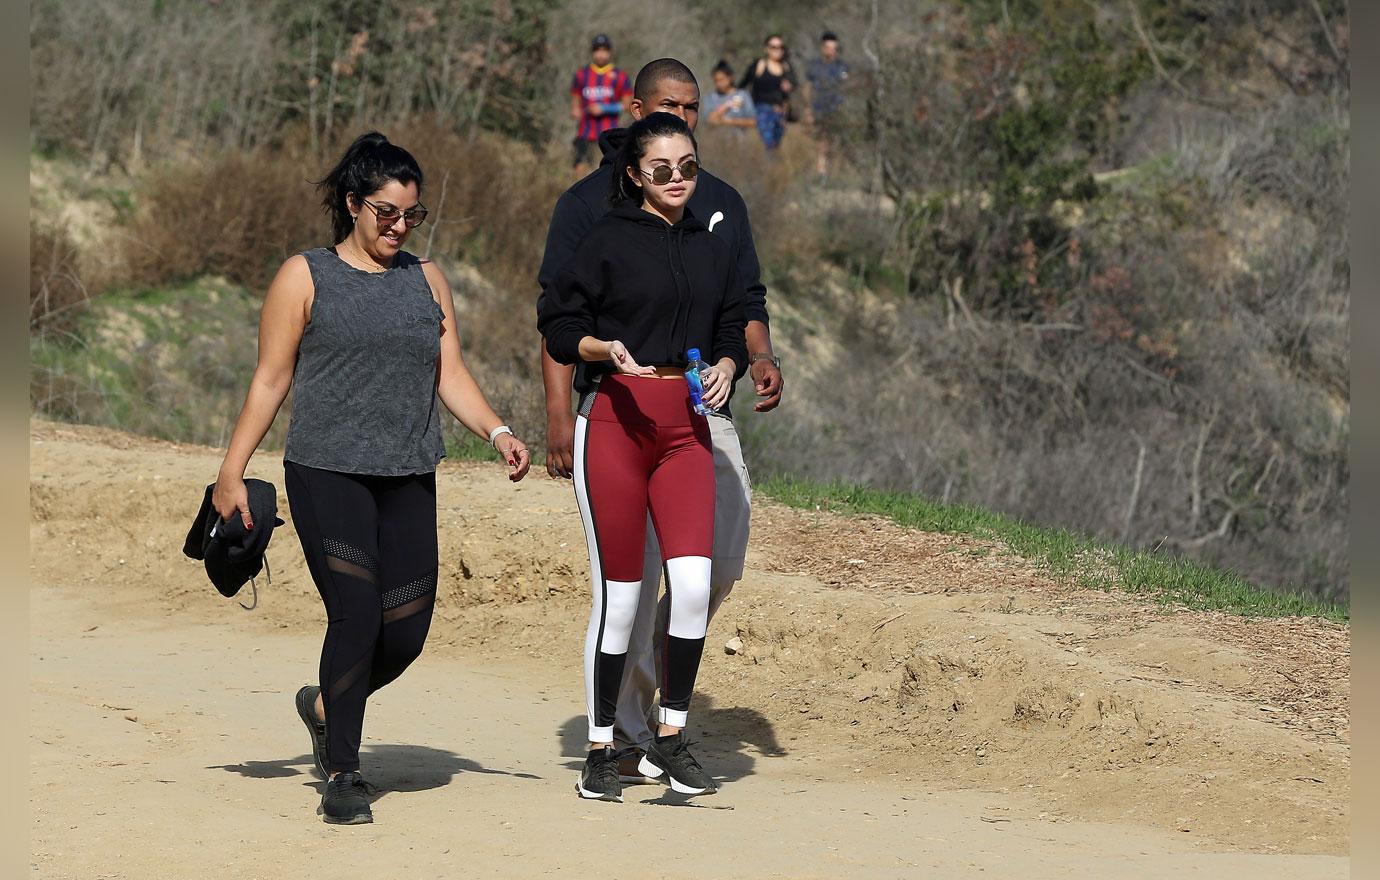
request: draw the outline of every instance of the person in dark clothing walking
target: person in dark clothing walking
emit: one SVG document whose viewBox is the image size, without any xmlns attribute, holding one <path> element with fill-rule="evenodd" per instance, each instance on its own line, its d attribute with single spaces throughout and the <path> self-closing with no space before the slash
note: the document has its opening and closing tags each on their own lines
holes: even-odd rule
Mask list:
<svg viewBox="0 0 1380 880">
<path fill-rule="evenodd" d="M 758 131 L 768 152 L 773 152 L 778 148 L 785 132 L 785 125 L 788 119 L 792 94 L 796 87 L 795 73 L 789 60 L 785 41 L 779 34 L 773 34 L 764 41 L 765 54 L 747 67 L 738 86 L 748 89 L 756 110 Z"/>
<path fill-rule="evenodd" d="M 805 121 L 814 127 L 817 145 L 816 173 L 822 178 L 827 176 L 831 157 L 836 152 L 841 133 L 841 113 L 844 103 L 844 88 L 850 73 L 849 65 L 841 58 L 838 36 L 831 31 L 825 31 L 820 38 L 819 57 L 810 61 L 806 70 L 808 107 Z"/>
<path fill-rule="evenodd" d="M 421 652 L 431 621 L 438 568 L 435 470 L 444 453 L 437 400 L 476 435 L 487 438 L 508 465 L 510 480 L 521 480 L 529 468 L 529 452 L 493 411 L 465 365 L 456 328 L 454 303 L 446 278 L 435 265 L 401 250 L 412 230 L 426 219 L 427 209 L 419 202 L 423 172 L 409 153 L 374 131 L 356 139 L 320 185 L 337 244 L 300 253 L 284 262 L 265 296 L 260 323 L 258 363 L 214 488 L 212 504 L 223 519 L 239 514 L 252 530 L 244 470 L 291 389 L 295 399 L 284 456 L 286 487 L 294 526 L 328 617 L 318 683 L 298 690 L 295 709 L 311 733 L 316 767 L 327 780 L 319 812 L 329 824 L 359 824 L 373 821 L 358 758 L 367 696 L 396 679 Z"/>
<path fill-rule="evenodd" d="M 683 372 L 704 351 L 710 365 L 701 372 L 705 404 L 714 409 L 726 403 L 734 375 L 746 368 L 744 294 L 729 248 L 686 208 L 698 176 L 696 145 L 685 121 L 668 113 L 653 113 L 631 126 L 613 167 L 613 209 L 595 223 L 546 293 L 538 313 L 538 325 L 552 357 L 562 364 L 588 364 L 585 375 L 592 386 L 581 398 L 575 441 L 574 482 L 589 549 L 595 594 L 584 654 L 589 721 L 589 753 L 576 791 L 584 798 L 622 801 L 613 727 L 631 632 L 640 598 L 646 524 L 650 514 L 665 561 L 669 607 L 657 732 L 639 763 L 644 775 L 666 778 L 676 791 L 688 794 L 710 793 L 718 787 L 689 750 L 683 735 L 708 623 L 715 500 L 714 462 L 706 416 L 695 411 Z"/>
<path fill-rule="evenodd" d="M 758 412 L 769 412 L 779 405 L 783 388 L 779 362 L 772 350 L 766 301 L 746 206 L 738 191 L 701 166 L 687 204 L 691 213 L 727 244 L 745 294 L 745 339 Z M 619 772 L 625 782 L 645 781 L 638 765 L 652 738 L 661 649 L 669 620 L 669 601 L 657 599 L 664 565 L 654 529 L 648 527 L 638 609 L 631 634 L 615 722 L 615 744 L 620 747 Z M 743 575 L 750 521 L 751 485 L 728 402 L 708 419 L 716 483 L 709 619 Z M 538 310 L 555 280 L 595 222 L 609 210 L 608 194 L 614 177 L 614 160 L 627 138 L 626 129 L 614 129 L 600 139 L 604 160 L 598 169 L 566 191 L 557 201 L 549 227 L 539 278 Z M 541 353 L 547 408 L 547 472 L 554 478 L 572 477 L 575 421 L 572 411 L 572 386 L 582 394 L 592 387 L 585 364 L 569 367 L 552 360 L 543 341 Z M 636 76 L 631 113 L 637 120 L 655 111 L 678 115 L 694 132 L 699 116 L 700 91 L 692 71 L 676 58 L 662 58 L 646 64 Z"/>
</svg>

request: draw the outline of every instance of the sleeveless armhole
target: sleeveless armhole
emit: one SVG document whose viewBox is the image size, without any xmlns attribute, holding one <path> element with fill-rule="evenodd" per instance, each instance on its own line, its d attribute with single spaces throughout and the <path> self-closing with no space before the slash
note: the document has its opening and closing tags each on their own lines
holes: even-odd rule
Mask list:
<svg viewBox="0 0 1380 880">
<path fill-rule="evenodd" d="M 300 253 L 307 265 L 309 279 L 311 284 L 310 299 L 306 312 L 306 321 L 303 326 L 304 335 L 311 326 L 315 317 L 315 309 L 318 299 L 317 294 L 321 286 L 318 282 L 317 267 L 311 256 L 311 251 L 305 251 Z M 334 252 L 333 246 L 330 251 Z"/>
<path fill-rule="evenodd" d="M 409 254 L 408 256 L 415 260 L 416 269 L 421 275 L 425 290 L 432 300 L 435 307 L 438 322 L 445 322 L 445 312 L 437 297 L 437 294 L 425 272 L 425 264 L 435 262 L 428 259 L 419 258 Z M 437 271 L 441 271 L 438 264 Z"/>
</svg>

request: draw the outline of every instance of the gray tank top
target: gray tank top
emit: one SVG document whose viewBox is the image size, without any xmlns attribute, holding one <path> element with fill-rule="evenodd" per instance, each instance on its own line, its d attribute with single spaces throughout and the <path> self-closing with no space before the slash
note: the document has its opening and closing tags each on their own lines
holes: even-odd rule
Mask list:
<svg viewBox="0 0 1380 880">
<path fill-rule="evenodd" d="M 309 320 L 300 342 L 293 384 L 293 402 L 284 457 L 301 465 L 350 473 L 394 476 L 434 471 L 444 453 L 436 391 L 442 310 L 433 297 L 419 259 L 400 251 L 388 271 L 374 274 L 352 267 L 329 248 L 317 248 L 304 252 L 316 290 Z"/>
</svg>

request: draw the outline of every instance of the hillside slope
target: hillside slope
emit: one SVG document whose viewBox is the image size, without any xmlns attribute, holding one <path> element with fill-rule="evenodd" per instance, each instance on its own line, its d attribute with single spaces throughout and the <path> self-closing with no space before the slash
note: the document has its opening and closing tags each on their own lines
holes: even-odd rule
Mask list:
<svg viewBox="0 0 1380 880">
<path fill-rule="evenodd" d="M 442 573 L 431 643 L 416 672 L 382 693 L 371 716 L 365 760 L 387 792 L 357 863 L 437 869 L 451 859 L 532 877 L 598 851 L 633 866 L 642 857 L 587 822 L 637 821 L 648 835 L 693 834 L 733 876 L 914 876 L 913 868 L 978 866 L 1031 876 L 1275 875 L 1344 876 L 1349 845 L 1349 630 L 1317 619 L 1253 620 L 1161 609 L 1122 595 L 1072 590 L 1045 580 L 997 545 L 903 530 L 886 523 L 758 505 L 748 575 L 714 621 L 693 722 L 707 765 L 727 781 L 721 796 L 693 803 L 737 813 L 701 824 L 638 805 L 674 803 L 657 789 L 631 789 L 621 813 L 578 804 L 569 791 L 580 735 L 579 649 L 587 612 L 583 536 L 568 487 L 537 476 L 511 487 L 494 466 L 447 462 L 440 473 Z M 219 877 L 259 877 L 310 861 L 309 841 L 343 840 L 320 824 L 289 695 L 312 676 L 324 617 L 288 521 L 269 550 L 274 575 L 251 613 L 221 599 L 179 551 L 187 523 L 220 459 L 215 450 L 37 421 L 31 429 L 31 502 L 34 848 L 38 876 L 170 876 L 215 846 Z M 256 458 L 251 474 L 282 483 L 276 458 Z M 780 845 L 762 855 L 743 823 Z M 743 648 L 730 656 L 719 647 L 736 635 Z M 550 828 L 547 850 L 530 832 Z M 89 806 L 116 798 L 131 809 Z"/>
</svg>

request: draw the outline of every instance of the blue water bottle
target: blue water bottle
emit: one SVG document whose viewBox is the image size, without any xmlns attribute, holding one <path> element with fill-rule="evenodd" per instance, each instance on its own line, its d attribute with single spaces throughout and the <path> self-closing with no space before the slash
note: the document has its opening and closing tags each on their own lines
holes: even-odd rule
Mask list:
<svg viewBox="0 0 1380 880">
<path fill-rule="evenodd" d="M 698 414 L 705 416 L 710 415 L 713 411 L 703 403 L 704 389 L 700 373 L 709 366 L 700 360 L 700 352 L 698 348 L 690 348 L 687 352 L 689 362 L 685 374 L 694 411 Z"/>
</svg>

